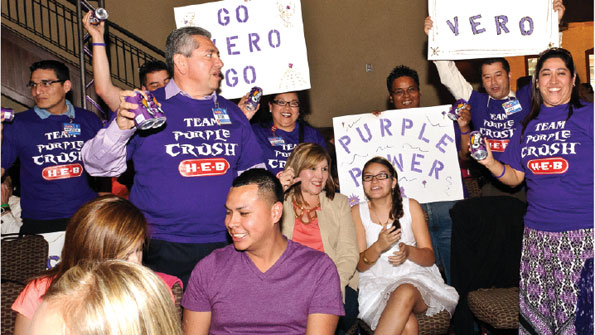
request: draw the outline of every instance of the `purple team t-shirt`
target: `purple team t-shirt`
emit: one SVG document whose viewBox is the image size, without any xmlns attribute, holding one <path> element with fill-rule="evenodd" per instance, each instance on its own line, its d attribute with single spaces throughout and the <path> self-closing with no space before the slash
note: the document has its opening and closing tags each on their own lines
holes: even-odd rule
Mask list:
<svg viewBox="0 0 595 335">
<path fill-rule="evenodd" d="M 284 170 L 286 161 L 293 150 L 299 143 L 299 133 L 300 123 L 298 122 L 293 131 L 289 132 L 279 129 L 272 131 L 272 124 L 267 127 L 257 124 L 252 125 L 255 134 L 262 148 L 267 170 L 271 171 L 275 175 Z M 304 143 L 313 143 L 318 144 L 326 149 L 326 143 L 323 137 L 318 130 L 303 123 L 304 127 Z"/>
<path fill-rule="evenodd" d="M 521 127 L 517 130 L 501 160 L 516 170 L 524 172 L 528 190 L 527 194 L 528 208 L 525 217 L 525 224 L 532 229 L 555 232 L 589 228 L 593 228 L 593 112 L 593 103 L 583 103 L 583 107 L 579 109 L 574 108 L 572 116 L 567 120 L 569 104 L 552 107 L 542 106 L 539 116 L 529 123 L 521 139 Z"/>
<path fill-rule="evenodd" d="M 85 141 L 93 138 L 102 126 L 101 120 L 92 112 L 75 107 L 75 118 L 71 120 L 68 115 L 51 115 L 45 119 L 41 119 L 32 109 L 16 114 L 13 123 L 3 123 L 2 161 L 1 165 L 6 171 L 19 157 L 20 163 L 21 199 L 22 217 L 35 220 L 47 220 L 69 218 L 85 203 L 96 197 L 97 193 L 92 190 L 88 182 L 88 176 L 84 169 L 80 151 Z"/>
<path fill-rule="evenodd" d="M 230 121 L 219 124 L 214 114 L 215 103 L 213 99 L 203 100 L 196 100 L 179 93 L 165 100 L 165 87 L 152 92 L 161 104 L 167 118 L 165 127 L 151 131 L 137 131 L 127 145 L 127 158 L 133 160 L 135 169 L 134 182 L 129 199 L 141 210 L 148 220 L 151 238 L 179 243 L 209 243 L 226 241 L 225 214 L 224 206 L 227 194 L 234 178 L 242 171 L 263 162 L 260 147 L 247 119 L 237 106 L 220 96 L 216 96 L 219 108 L 224 109 Z"/>
<path fill-rule="evenodd" d="M 198 312 L 211 312 L 210 334 L 305 334 L 308 315 L 316 313 L 338 315 L 344 315 L 339 276 L 333 261 L 325 254 L 289 240 L 286 249 L 274 265 L 263 274 L 245 253 L 238 251 L 231 245 L 214 251 L 198 263 L 191 275 L 188 286 L 181 303 L 184 308 Z"/>
<path fill-rule="evenodd" d="M 496 159 L 500 159 L 514 133 L 515 129 L 528 114 L 530 110 L 531 92 L 532 85 L 525 85 L 516 92 L 516 98 L 497 100 L 490 98 L 488 94 L 473 91 L 468 103 L 471 107 L 471 117 L 474 129 L 479 131 L 488 141 L 493 154 Z M 518 101 L 518 105 L 515 101 Z"/>
</svg>

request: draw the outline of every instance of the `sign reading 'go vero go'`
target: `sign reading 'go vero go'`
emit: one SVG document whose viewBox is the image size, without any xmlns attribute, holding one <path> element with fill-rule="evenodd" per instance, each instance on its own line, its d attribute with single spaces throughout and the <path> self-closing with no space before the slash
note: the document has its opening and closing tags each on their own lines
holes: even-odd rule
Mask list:
<svg viewBox="0 0 595 335">
<path fill-rule="evenodd" d="M 555 47 L 559 45 L 557 12 L 553 11 L 552 0 L 508 0 L 488 1 L 466 0 L 428 0 L 429 12 L 433 22 L 433 27 L 428 36 L 428 60 L 448 60 L 529 55 L 538 54 L 549 47 Z"/>
<path fill-rule="evenodd" d="M 175 19 L 177 27 L 198 26 L 211 31 L 213 41 L 219 50 L 221 58 L 225 65 L 222 70 L 223 78 L 220 86 L 222 95 L 229 99 L 242 97 L 254 86 L 262 87 L 265 95 L 306 89 L 310 88 L 309 66 L 307 60 L 307 51 L 304 35 L 300 0 L 260 1 L 228 0 L 174 8 Z"/>
</svg>

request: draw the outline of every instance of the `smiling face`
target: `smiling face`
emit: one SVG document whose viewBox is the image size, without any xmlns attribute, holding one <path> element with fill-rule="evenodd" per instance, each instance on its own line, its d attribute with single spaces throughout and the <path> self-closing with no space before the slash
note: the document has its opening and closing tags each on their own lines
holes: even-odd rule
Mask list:
<svg viewBox="0 0 595 335">
<path fill-rule="evenodd" d="M 48 110 L 49 113 L 54 114 L 61 114 L 66 112 L 67 110 L 65 102 L 66 98 L 66 94 L 70 91 L 71 86 L 71 82 L 68 80 L 62 83 L 58 82 L 52 84 L 48 87 L 38 84 L 44 81 L 54 81 L 58 80 L 56 73 L 53 69 L 36 69 L 31 76 L 30 81 L 37 84 L 36 86 L 31 88 L 31 93 L 35 101 L 37 107 Z"/>
<path fill-rule="evenodd" d="M 491 64 L 486 64 L 482 65 L 481 69 L 482 73 L 482 84 L 488 94 L 493 98 L 498 100 L 503 99 L 509 95 L 510 91 L 510 80 L 511 78 L 510 73 L 507 73 L 503 66 L 501 62 L 495 62 Z"/>
<path fill-rule="evenodd" d="M 420 93 L 419 88 L 414 79 L 408 76 L 402 76 L 397 78 L 393 82 L 391 92 L 389 96 L 389 100 L 393 105 L 395 109 L 416 108 L 420 106 Z"/>
<path fill-rule="evenodd" d="M 179 55 L 185 58 L 182 62 L 182 66 L 186 77 L 191 81 L 197 92 L 204 96 L 209 95 L 215 91 L 219 86 L 222 77 L 221 70 L 224 64 L 219 56 L 218 50 L 209 38 L 199 35 L 192 36 L 200 46 L 193 51 L 190 57 L 186 57 Z"/>
<path fill-rule="evenodd" d="M 272 114 L 273 121 L 273 125 L 279 129 L 289 132 L 294 130 L 297 120 L 299 116 L 299 107 L 291 107 L 290 103 L 299 103 L 299 99 L 297 93 L 293 92 L 288 92 L 290 93 L 285 93 L 276 95 L 273 102 L 269 103 L 269 108 Z M 279 106 L 276 102 L 286 103 L 285 106 Z"/>
<path fill-rule="evenodd" d="M 362 174 L 363 177 L 370 176 L 376 176 L 369 181 L 363 181 L 364 192 L 369 199 L 380 199 L 391 195 L 393 190 L 397 183 L 396 179 L 391 177 L 390 178 L 391 174 L 388 168 L 382 164 L 378 163 L 370 163 L 364 170 Z M 378 176 L 384 174 L 389 175 L 389 178 L 382 180 L 378 180 Z"/>
<path fill-rule="evenodd" d="M 299 177 L 301 181 L 300 187 L 303 195 L 318 196 L 316 195 L 320 194 L 325 187 L 329 176 L 329 165 L 326 159 L 319 162 L 311 167 L 302 169 L 299 173 Z"/>
<path fill-rule="evenodd" d="M 152 91 L 165 86 L 169 82 L 170 78 L 169 73 L 165 70 L 160 70 L 148 73 L 147 73 L 145 78 L 146 86 L 144 84 L 142 87 L 143 90 L 147 90 Z"/>
<path fill-rule="evenodd" d="M 577 75 L 571 73 L 564 62 L 561 58 L 549 58 L 544 63 L 538 75 L 537 84 L 545 106 L 550 107 L 568 103 L 570 101 L 572 93 L 572 89 Z"/>
<path fill-rule="evenodd" d="M 280 233 L 279 229 L 276 225 L 280 218 L 282 213 L 282 204 L 279 202 L 272 204 L 270 200 L 264 199 L 259 194 L 258 185 L 253 184 L 231 188 L 227 198 L 225 206 L 226 210 L 225 224 L 228 231 L 233 240 L 234 246 L 237 250 L 256 253 L 266 248 L 273 239 L 276 233 Z"/>
</svg>

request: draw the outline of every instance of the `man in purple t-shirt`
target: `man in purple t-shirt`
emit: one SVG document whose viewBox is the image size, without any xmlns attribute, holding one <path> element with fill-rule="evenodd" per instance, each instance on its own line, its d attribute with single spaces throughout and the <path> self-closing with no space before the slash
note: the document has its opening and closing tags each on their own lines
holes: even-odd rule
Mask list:
<svg viewBox="0 0 595 335">
<path fill-rule="evenodd" d="M 93 112 L 75 107 L 65 98 L 72 86 L 68 68 L 64 63 L 53 60 L 41 60 L 30 65 L 31 76 L 27 85 L 35 102 L 33 108 L 17 114 L 12 123 L 4 124 L 1 159 L 2 174 L 18 160 L 20 161 L 20 175 L 22 219 L 23 223 L 20 229 L 20 234 L 38 234 L 65 230 L 71 216 L 86 202 L 91 200 L 97 196 L 97 192 L 92 189 L 88 176 L 84 171 L 80 151 L 85 141 L 93 137 L 102 126 L 101 120 Z M 4 210 L 8 204 L 1 204 Z"/>
<path fill-rule="evenodd" d="M 193 271 L 182 302 L 184 309 L 184 331 L 186 335 L 235 333 L 240 334 L 333 334 L 339 317 L 344 314 L 339 278 L 335 265 L 326 254 L 287 240 L 282 234 L 279 226 L 283 211 L 283 189 L 278 179 L 270 172 L 263 169 L 254 169 L 245 172 L 234 180 L 225 204 L 226 212 L 225 224 L 234 244 L 217 250 L 199 262 Z"/>
<path fill-rule="evenodd" d="M 256 166 L 264 167 L 260 147 L 247 119 L 236 105 L 217 94 L 221 78 L 222 61 L 218 50 L 211 40 L 209 32 L 199 27 L 184 27 L 173 31 L 168 37 L 166 43 L 166 62 L 174 76 L 166 85 L 151 92 L 160 104 L 167 118 L 165 125 L 160 128 L 146 131 L 136 129 L 133 111 L 137 106 L 124 100 L 126 96 L 134 95 L 130 90 L 121 93 L 121 102 L 115 119 L 84 146 L 82 151 L 86 170 L 93 176 L 120 176 L 126 169 L 126 160 L 132 160 L 135 172 L 130 199 L 145 215 L 149 224 L 150 242 L 144 254 L 144 263 L 154 270 L 179 277 L 185 284 L 196 263 L 213 250 L 227 245 L 227 233 L 223 223 L 225 215 L 224 206 L 228 188 L 238 173 Z"/>
</svg>

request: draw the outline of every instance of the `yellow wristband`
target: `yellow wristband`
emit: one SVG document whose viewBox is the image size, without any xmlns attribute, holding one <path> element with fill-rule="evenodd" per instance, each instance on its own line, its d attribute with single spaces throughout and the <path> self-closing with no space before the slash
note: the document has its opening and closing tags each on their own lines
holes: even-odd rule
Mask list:
<svg viewBox="0 0 595 335">
<path fill-rule="evenodd" d="M 365 264 L 370 265 L 375 263 L 377 261 L 371 262 L 369 261 L 365 255 L 365 250 L 362 255 L 362 259 Z"/>
</svg>

